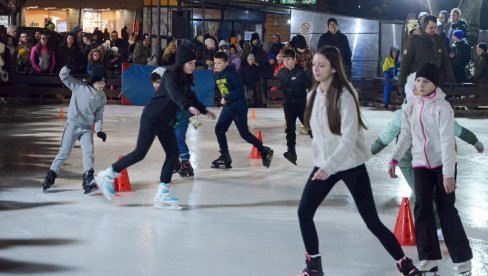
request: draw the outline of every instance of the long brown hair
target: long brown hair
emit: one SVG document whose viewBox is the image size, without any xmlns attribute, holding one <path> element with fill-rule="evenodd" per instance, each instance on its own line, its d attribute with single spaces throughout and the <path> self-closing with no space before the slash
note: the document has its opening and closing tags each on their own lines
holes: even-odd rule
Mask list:
<svg viewBox="0 0 488 276">
<path fill-rule="evenodd" d="M 338 48 L 330 46 L 320 48 L 316 55 L 321 53 L 330 63 L 332 68 L 336 70 L 332 77 L 332 81 L 328 90 L 325 94 L 326 100 L 326 109 L 329 128 L 332 133 L 338 135 L 342 135 L 341 130 L 341 117 L 338 103 L 344 87 L 353 97 L 356 105 L 356 109 L 358 116 L 358 123 L 359 127 L 367 128 L 362 119 L 356 92 L 352 85 L 348 80 L 345 73 L 340 52 Z M 310 120 L 315 98 L 317 92 L 317 88 L 320 84 L 320 82 L 316 82 L 316 84 L 312 87 L 311 92 L 305 111 L 305 118 L 304 123 L 307 128 L 310 129 Z"/>
</svg>

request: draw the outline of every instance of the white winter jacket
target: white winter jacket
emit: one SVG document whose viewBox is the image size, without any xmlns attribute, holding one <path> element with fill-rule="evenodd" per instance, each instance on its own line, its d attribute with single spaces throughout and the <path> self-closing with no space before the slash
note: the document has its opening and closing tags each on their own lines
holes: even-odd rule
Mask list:
<svg viewBox="0 0 488 276">
<path fill-rule="evenodd" d="M 449 103 L 445 100 L 445 93 L 439 88 L 431 95 L 426 97 L 422 96 L 416 96 L 409 100 L 407 108 L 404 109 L 402 127 L 399 139 L 394 151 L 392 158 L 393 161 L 400 160 L 403 156 L 410 146 L 412 146 L 412 165 L 415 169 L 420 167 L 430 169 L 442 167 L 444 177 L 454 177 L 456 158 L 454 127 L 454 113 L 452 108 Z"/>
<path fill-rule="evenodd" d="M 342 93 L 338 102 L 341 119 L 341 135 L 334 135 L 330 130 L 327 117 L 325 100 L 325 96 L 318 86 L 313 107 L 310 122 L 310 126 L 313 134 L 312 147 L 312 152 L 313 162 L 315 166 L 320 168 L 330 176 L 338 172 L 353 168 L 363 164 L 372 156 L 369 148 L 365 142 L 363 128 L 359 126 L 357 109 L 353 95 L 345 88 Z"/>
</svg>

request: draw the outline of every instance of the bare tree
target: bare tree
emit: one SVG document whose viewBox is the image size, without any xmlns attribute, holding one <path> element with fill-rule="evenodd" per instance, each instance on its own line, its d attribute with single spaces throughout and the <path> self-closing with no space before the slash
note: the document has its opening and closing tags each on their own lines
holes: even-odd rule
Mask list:
<svg viewBox="0 0 488 276">
<path fill-rule="evenodd" d="M 476 44 L 478 39 L 478 35 L 480 27 L 480 18 L 481 14 L 482 0 L 475 0 L 463 1 L 461 0 L 459 5 L 462 11 L 462 16 L 467 22 L 469 27 L 468 30 L 468 42 L 472 45 Z"/>
<path fill-rule="evenodd" d="M 16 25 L 21 22 L 17 22 L 19 18 L 18 18 L 21 13 L 22 9 L 25 4 L 27 0 L 0 0 L 0 3 L 6 3 L 6 6 L 10 9 L 11 13 L 11 15 L 12 25 Z"/>
</svg>

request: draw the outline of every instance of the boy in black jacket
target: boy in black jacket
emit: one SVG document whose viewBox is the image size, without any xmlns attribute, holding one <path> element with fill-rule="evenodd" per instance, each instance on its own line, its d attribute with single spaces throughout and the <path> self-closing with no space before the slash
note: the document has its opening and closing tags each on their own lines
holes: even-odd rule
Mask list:
<svg viewBox="0 0 488 276">
<path fill-rule="evenodd" d="M 228 55 L 224 52 L 217 52 L 214 57 L 214 75 L 217 85 L 222 97 L 221 103 L 223 107 L 217 123 L 215 129 L 221 155 L 217 159 L 212 162 L 212 168 L 231 168 L 232 161 L 229 153 L 227 141 L 225 133 L 227 132 L 232 122 L 234 121 L 242 138 L 249 143 L 255 146 L 262 155 L 263 166 L 269 168 L 273 155 L 273 150 L 265 146 L 253 135 L 249 131 L 247 123 L 247 112 L 248 108 L 245 99 L 243 86 L 242 82 L 236 72 L 230 67 L 228 67 Z"/>
<path fill-rule="evenodd" d="M 284 96 L 283 98 L 283 102 L 286 124 L 286 128 L 287 152 L 284 153 L 284 157 L 292 163 L 296 165 L 297 158 L 295 146 L 296 144 L 296 119 L 298 118 L 302 124 L 304 121 L 304 114 L 307 97 L 307 89 L 311 89 L 312 81 L 304 71 L 303 68 L 296 64 L 296 55 L 294 51 L 290 49 L 286 49 L 283 55 L 285 67 L 279 70 L 278 74 L 282 87 Z"/>
</svg>

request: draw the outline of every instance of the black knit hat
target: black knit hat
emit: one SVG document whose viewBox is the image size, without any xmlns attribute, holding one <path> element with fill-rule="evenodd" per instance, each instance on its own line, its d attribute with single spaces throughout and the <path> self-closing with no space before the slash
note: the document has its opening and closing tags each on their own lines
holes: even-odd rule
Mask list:
<svg viewBox="0 0 488 276">
<path fill-rule="evenodd" d="M 327 26 L 329 26 L 330 23 L 333 22 L 337 25 L 338 25 L 338 23 L 336 19 L 334 18 L 329 18 L 327 22 Z"/>
<path fill-rule="evenodd" d="M 95 66 L 93 70 L 92 74 L 88 83 L 91 85 L 99 81 L 105 81 L 107 77 L 107 73 L 105 68 L 101 66 Z"/>
<path fill-rule="evenodd" d="M 417 70 L 415 79 L 416 78 L 421 77 L 428 79 L 430 81 L 437 87 L 439 83 L 440 74 L 440 70 L 439 67 L 434 64 L 430 63 L 425 63 Z"/>
<path fill-rule="evenodd" d="M 297 49 L 306 49 L 307 47 L 307 43 L 305 37 L 302 35 L 296 35 L 292 40 L 292 45 Z"/>
<path fill-rule="evenodd" d="M 259 34 L 256 32 L 251 35 L 251 41 L 250 39 L 251 42 L 256 39 L 260 40 Z"/>
<path fill-rule="evenodd" d="M 483 50 L 486 52 L 487 50 L 487 44 L 483 42 L 481 42 L 478 44 L 478 48 L 482 49 Z"/>
<path fill-rule="evenodd" d="M 175 65 L 182 65 L 189 61 L 196 60 L 196 56 L 192 49 L 184 45 L 179 45 L 176 52 L 176 56 Z"/>
</svg>

